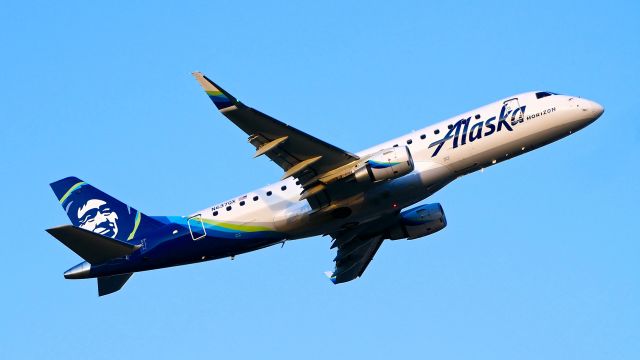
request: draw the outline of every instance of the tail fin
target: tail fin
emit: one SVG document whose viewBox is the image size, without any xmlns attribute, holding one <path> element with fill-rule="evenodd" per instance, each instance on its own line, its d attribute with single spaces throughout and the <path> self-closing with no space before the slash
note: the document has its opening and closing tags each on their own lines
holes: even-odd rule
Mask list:
<svg viewBox="0 0 640 360">
<path fill-rule="evenodd" d="M 75 177 L 68 177 L 52 183 L 50 185 L 73 225 L 99 234 L 103 236 L 123 241 L 128 241 L 139 235 L 163 225 L 159 222 Z"/>
</svg>

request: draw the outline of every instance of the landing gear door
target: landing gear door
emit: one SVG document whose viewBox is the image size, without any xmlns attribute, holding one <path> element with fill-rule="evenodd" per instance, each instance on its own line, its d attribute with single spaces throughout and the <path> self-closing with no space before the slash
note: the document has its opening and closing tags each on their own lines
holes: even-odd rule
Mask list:
<svg viewBox="0 0 640 360">
<path fill-rule="evenodd" d="M 524 115 L 521 109 L 518 98 L 513 98 L 504 101 L 503 105 L 504 109 L 504 115 L 511 124 L 513 126 L 519 123 L 524 122 Z"/>
<path fill-rule="evenodd" d="M 200 214 L 188 218 L 188 225 L 191 235 L 191 236 L 194 241 L 202 239 L 206 236 L 206 230 Z"/>
</svg>

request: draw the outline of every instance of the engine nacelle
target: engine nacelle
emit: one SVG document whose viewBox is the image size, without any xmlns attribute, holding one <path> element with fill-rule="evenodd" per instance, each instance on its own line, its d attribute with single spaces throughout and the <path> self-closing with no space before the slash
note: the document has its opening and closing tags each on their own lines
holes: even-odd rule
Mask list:
<svg viewBox="0 0 640 360">
<path fill-rule="evenodd" d="M 400 214 L 399 224 L 391 228 L 389 236 L 391 240 L 406 239 L 411 240 L 432 234 L 444 228 L 447 224 L 445 215 L 442 206 L 438 203 L 422 205 L 402 212 Z"/>
<path fill-rule="evenodd" d="M 413 159 L 407 146 L 395 147 L 379 151 L 368 158 L 354 172 L 355 178 L 357 182 L 375 182 L 393 179 L 403 176 L 413 171 L 414 167 Z"/>
</svg>

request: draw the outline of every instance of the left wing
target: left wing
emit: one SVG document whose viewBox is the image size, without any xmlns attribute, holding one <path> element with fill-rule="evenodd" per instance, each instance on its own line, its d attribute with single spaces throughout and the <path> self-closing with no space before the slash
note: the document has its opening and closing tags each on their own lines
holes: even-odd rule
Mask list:
<svg viewBox="0 0 640 360">
<path fill-rule="evenodd" d="M 218 109 L 229 119 L 249 136 L 249 142 L 257 148 L 254 157 L 266 155 L 285 171 L 282 179 L 293 176 L 301 181 L 304 191 L 301 198 L 306 198 L 316 195 L 325 190 L 325 185 L 317 181 L 322 175 L 330 172 L 335 169 L 360 159 L 355 155 L 314 137 L 243 104 L 200 72 L 193 72 L 194 76 Z"/>
</svg>

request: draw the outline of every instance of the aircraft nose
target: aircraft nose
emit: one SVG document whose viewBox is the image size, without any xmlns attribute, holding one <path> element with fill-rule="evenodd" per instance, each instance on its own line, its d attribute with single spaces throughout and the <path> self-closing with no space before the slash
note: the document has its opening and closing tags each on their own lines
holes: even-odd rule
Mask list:
<svg viewBox="0 0 640 360">
<path fill-rule="evenodd" d="M 596 102 L 592 101 L 590 101 L 590 110 L 592 113 L 594 117 L 594 120 L 600 117 L 604 112 L 604 107 L 600 104 Z"/>
<path fill-rule="evenodd" d="M 600 104 L 594 101 L 593 101 L 585 99 L 583 101 L 583 108 L 590 113 L 592 120 L 596 120 L 598 118 L 602 115 L 604 111 L 604 107 Z"/>
<path fill-rule="evenodd" d="M 581 114 L 582 121 L 588 122 L 589 124 L 598 119 L 604 112 L 604 107 L 600 104 L 594 101 L 586 99 L 579 99 L 577 104 L 577 109 Z"/>
</svg>

